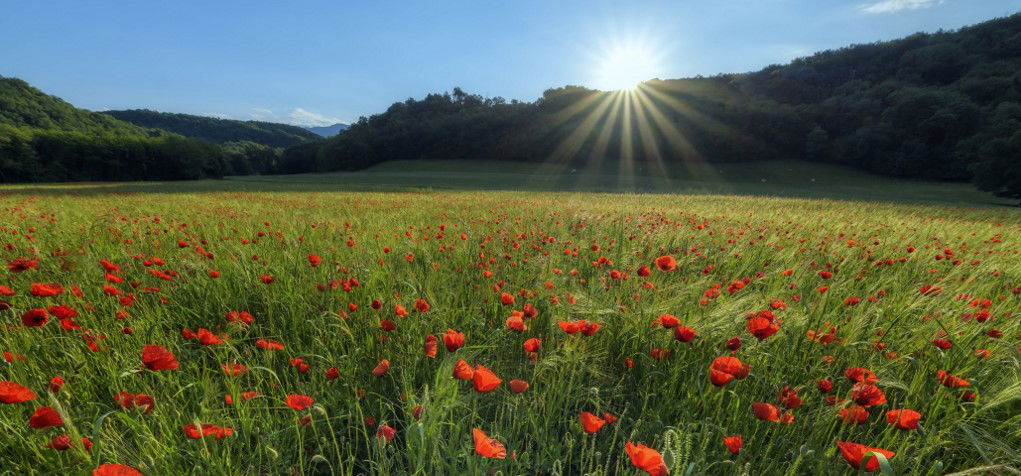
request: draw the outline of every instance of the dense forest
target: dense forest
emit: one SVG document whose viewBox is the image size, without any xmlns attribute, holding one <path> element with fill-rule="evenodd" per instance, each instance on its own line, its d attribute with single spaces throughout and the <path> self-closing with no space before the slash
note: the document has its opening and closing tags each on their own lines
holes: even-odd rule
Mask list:
<svg viewBox="0 0 1021 476">
<path fill-rule="evenodd" d="M 311 141 L 321 140 L 321 136 L 301 127 L 286 124 L 258 121 L 246 121 L 225 119 L 185 114 L 158 112 L 144 109 L 103 111 L 103 113 L 144 128 L 160 129 L 185 136 L 216 143 L 239 142 L 250 142 L 271 147 L 288 147 Z"/>
<path fill-rule="evenodd" d="M 850 46 L 749 73 L 674 80 L 651 80 L 630 94 L 594 91 L 579 87 L 549 89 L 538 101 L 527 103 L 471 95 L 459 90 L 396 103 L 382 113 L 362 118 L 343 133 L 323 143 L 299 145 L 284 152 L 280 171 L 353 170 L 391 159 L 465 158 L 617 164 L 625 161 L 652 166 L 658 163 L 681 164 L 696 161 L 741 161 L 792 158 L 843 164 L 886 175 L 943 180 L 972 180 L 979 188 L 1010 197 L 1021 197 L 1021 13 L 950 32 L 921 33 L 893 41 Z"/>
<path fill-rule="evenodd" d="M 212 178 L 235 175 L 277 173 L 284 147 L 321 139 L 314 134 L 297 127 L 287 125 L 224 120 L 185 115 L 156 113 L 149 111 L 119 111 L 115 113 L 131 118 L 130 122 L 118 119 L 111 115 L 79 109 L 60 99 L 46 94 L 18 79 L 0 77 L 0 182 L 108 181 L 113 180 L 170 180 Z"/>
</svg>

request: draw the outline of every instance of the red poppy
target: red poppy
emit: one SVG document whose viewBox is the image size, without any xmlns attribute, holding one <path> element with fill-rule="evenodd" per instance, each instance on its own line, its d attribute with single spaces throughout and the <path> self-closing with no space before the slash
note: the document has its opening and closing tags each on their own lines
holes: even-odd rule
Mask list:
<svg viewBox="0 0 1021 476">
<path fill-rule="evenodd" d="M 500 296 L 500 300 L 501 304 L 507 306 L 511 305 L 515 303 L 515 299 L 513 295 L 506 293 L 502 293 Z"/>
<path fill-rule="evenodd" d="M 870 415 L 865 407 L 854 405 L 840 410 L 839 415 L 845 424 L 860 424 L 865 423 Z"/>
<path fill-rule="evenodd" d="M 256 340 L 256 346 L 261 349 L 268 350 L 284 350 L 284 345 L 276 341 L 263 339 Z"/>
<path fill-rule="evenodd" d="M 304 395 L 296 394 L 291 394 L 286 397 L 286 405 L 295 411 L 300 411 L 304 410 L 309 407 L 314 403 L 314 399 L 310 397 Z"/>
<path fill-rule="evenodd" d="M 38 260 L 36 259 L 24 260 L 26 259 L 16 259 L 9 262 L 7 266 L 9 271 L 15 273 L 22 272 L 31 269 L 38 269 Z"/>
<path fill-rule="evenodd" d="M 443 336 L 443 340 L 448 352 L 455 352 L 464 345 L 465 338 L 464 334 L 458 332 L 448 328 L 447 332 Z"/>
<path fill-rule="evenodd" d="M 6 381 L 0 381 L 0 403 L 9 404 L 15 404 L 22 403 L 36 399 L 37 397 L 30 389 L 14 382 Z"/>
<path fill-rule="evenodd" d="M 382 377 L 390 368 L 390 362 L 386 359 L 382 359 L 372 371 L 372 374 L 377 377 Z"/>
<path fill-rule="evenodd" d="M 396 430 L 386 425 L 381 425 L 378 429 L 376 434 L 377 438 L 381 438 L 388 442 L 392 440 L 396 435 Z"/>
<path fill-rule="evenodd" d="M 658 269 L 663 272 L 667 272 L 672 271 L 677 269 L 677 263 L 674 257 L 669 255 L 657 257 L 655 261 L 655 264 Z"/>
<path fill-rule="evenodd" d="M 867 407 L 882 405 L 886 404 L 887 400 L 884 393 L 874 384 L 862 383 L 854 384 L 852 391 L 852 400 L 861 405 Z"/>
<path fill-rule="evenodd" d="M 319 256 L 315 254 L 311 254 L 307 256 L 307 258 L 311 267 L 316 267 L 322 262 L 322 258 Z"/>
<path fill-rule="evenodd" d="M 633 465 L 639 469 L 644 471 L 651 476 L 664 476 L 669 472 L 660 453 L 641 444 L 635 445 L 628 441 L 625 446 L 625 452 L 630 458 Z"/>
<path fill-rule="evenodd" d="M 740 452 L 743 447 L 743 441 L 741 435 L 732 436 L 723 438 L 723 441 L 727 448 L 729 452 L 736 455 Z"/>
<path fill-rule="evenodd" d="M 25 312 L 22 316 L 22 321 L 25 327 L 40 327 L 45 325 L 48 321 L 50 317 L 46 309 L 33 309 Z"/>
<path fill-rule="evenodd" d="M 907 409 L 900 410 L 892 410 L 886 413 L 886 418 L 887 422 L 894 425 L 896 429 L 907 431 L 913 430 L 917 428 L 921 417 L 921 414 L 915 411 Z"/>
<path fill-rule="evenodd" d="M 336 367 L 333 367 L 329 368 L 325 371 L 324 376 L 327 380 L 334 380 L 338 378 L 339 378 L 339 371 Z"/>
<path fill-rule="evenodd" d="M 750 366 L 742 364 L 740 360 L 734 357 L 726 356 L 722 356 L 714 359 L 710 366 L 710 378 L 711 382 L 714 386 L 721 387 L 736 379 L 740 380 L 745 378 L 750 371 Z"/>
<path fill-rule="evenodd" d="M 829 380 L 819 380 L 815 383 L 817 383 L 817 387 L 821 393 L 829 393 L 833 387 L 833 383 Z"/>
<path fill-rule="evenodd" d="M 887 459 L 892 458 L 896 453 L 882 449 L 869 447 L 858 443 L 842 442 L 836 442 L 847 463 L 855 469 L 860 469 L 861 462 L 867 453 L 877 453 L 882 455 Z M 865 471 L 872 472 L 878 469 L 880 465 L 878 459 L 873 455 L 868 460 L 866 464 Z"/>
<path fill-rule="evenodd" d="M 52 408 L 48 406 L 42 406 L 37 409 L 30 418 L 29 423 L 30 427 L 36 429 L 42 429 L 60 426 L 63 426 L 63 421 L 58 413 Z"/>
<path fill-rule="evenodd" d="M 779 326 L 772 321 L 764 317 L 756 316 L 749 319 L 748 320 L 746 325 L 749 332 L 755 337 L 761 340 L 769 337 L 776 333 L 779 329 Z"/>
<path fill-rule="evenodd" d="M 590 434 L 593 434 L 597 432 L 607 423 L 606 420 L 600 418 L 588 412 L 584 412 L 580 414 L 579 419 L 584 431 Z"/>
<path fill-rule="evenodd" d="M 464 380 L 472 380 L 474 376 L 474 369 L 468 364 L 463 360 L 458 360 L 455 365 L 453 371 L 453 375 L 455 379 Z"/>
<path fill-rule="evenodd" d="M 242 364 L 233 363 L 235 364 L 226 364 L 220 365 L 225 374 L 229 376 L 237 376 L 242 375 L 248 372 L 248 367 Z"/>
<path fill-rule="evenodd" d="M 32 283 L 30 287 L 30 292 L 33 296 L 40 297 L 51 297 L 60 295 L 63 291 L 62 287 L 57 284 L 49 283 Z"/>
<path fill-rule="evenodd" d="M 45 448 L 53 449 L 57 451 L 64 451 L 76 445 L 74 445 L 69 434 L 62 434 L 52 439 L 48 444 L 44 445 Z M 86 451 L 90 451 L 93 445 L 92 441 L 88 438 L 83 438 L 80 440 L 82 446 Z"/>
<path fill-rule="evenodd" d="M 92 471 L 92 476 L 145 476 L 141 472 L 129 466 L 117 464 L 104 464 Z"/>
<path fill-rule="evenodd" d="M 437 348 L 438 346 L 436 337 L 433 335 L 427 335 L 424 346 L 424 352 L 427 357 L 431 358 L 435 358 L 437 354 Z"/>
<path fill-rule="evenodd" d="M 198 341 L 201 345 L 206 346 L 222 344 L 224 342 L 220 337 L 204 328 L 199 328 L 197 334 Z"/>
<path fill-rule="evenodd" d="M 847 378 L 853 383 L 863 383 L 874 384 L 878 382 L 878 377 L 866 368 L 847 368 L 844 373 Z"/>
<path fill-rule="evenodd" d="M 970 387 L 971 385 L 967 380 L 954 376 L 941 369 L 937 371 L 937 380 L 947 388 L 957 388 Z"/>
<path fill-rule="evenodd" d="M 677 326 L 674 330 L 674 335 L 675 339 L 681 342 L 689 342 L 695 338 L 697 334 L 694 330 L 688 327 L 684 326 Z"/>
<path fill-rule="evenodd" d="M 534 338 L 530 338 L 524 342 L 523 347 L 526 352 L 538 352 L 541 346 L 542 342 L 540 339 Z"/>
<path fill-rule="evenodd" d="M 781 405 L 789 409 L 794 409 L 800 407 L 802 404 L 802 400 L 797 394 L 796 389 L 788 386 L 786 386 L 780 390 L 778 394 L 778 400 Z"/>
<path fill-rule="evenodd" d="M 665 328 L 674 328 L 680 325 L 680 320 L 676 316 L 669 314 L 662 314 L 655 323 Z"/>
<path fill-rule="evenodd" d="M 217 440 L 225 439 L 233 434 L 233 429 L 221 427 L 209 424 L 202 424 L 198 426 L 193 423 L 182 428 L 182 433 L 193 439 L 200 439 L 205 436 L 212 436 Z"/>
<path fill-rule="evenodd" d="M 511 316 L 507 318 L 505 322 L 508 329 L 517 332 L 522 332 L 528 329 L 524 322 L 524 313 L 517 311 L 513 311 Z"/>
<path fill-rule="evenodd" d="M 490 438 L 480 429 L 474 428 L 472 432 L 476 453 L 485 458 L 498 459 L 506 459 L 506 450 L 503 444 L 495 439 Z"/>
<path fill-rule="evenodd" d="M 473 385 L 477 392 L 486 393 L 493 391 L 502 383 L 502 380 L 495 375 L 492 371 L 482 365 L 478 365 L 475 369 L 472 379 Z"/>
<path fill-rule="evenodd" d="M 162 346 L 144 346 L 142 352 L 141 357 L 145 368 L 156 371 L 169 370 L 174 370 L 178 368 L 178 363 L 174 354 Z"/>
<path fill-rule="evenodd" d="M 527 382 L 520 380 L 516 379 L 508 382 L 508 386 L 513 393 L 519 394 L 525 392 L 529 388 L 529 384 Z"/>
<path fill-rule="evenodd" d="M 61 389 L 64 384 L 64 379 L 59 376 L 55 376 L 48 382 L 48 387 L 52 392 L 56 393 L 60 392 Z"/>
</svg>

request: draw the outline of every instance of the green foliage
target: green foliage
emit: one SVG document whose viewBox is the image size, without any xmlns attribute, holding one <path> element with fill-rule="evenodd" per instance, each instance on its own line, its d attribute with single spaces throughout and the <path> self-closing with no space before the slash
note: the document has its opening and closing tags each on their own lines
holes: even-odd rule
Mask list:
<svg viewBox="0 0 1021 476">
<path fill-rule="evenodd" d="M 283 149 L 271 144 L 290 145 L 316 137 L 310 133 L 298 133 L 290 126 L 209 119 L 215 124 L 200 122 L 224 138 L 234 134 L 235 140 L 217 145 L 158 129 L 145 128 L 101 114 L 77 108 L 55 97 L 49 96 L 18 79 L 0 77 L 0 182 L 38 182 L 140 180 L 174 180 L 208 178 L 219 178 L 225 175 L 274 173 Z M 167 115 L 175 117 L 179 123 L 196 116 Z M 237 139 L 250 136 L 266 143 L 259 143 Z"/>
<path fill-rule="evenodd" d="M 311 141 L 321 140 L 320 136 L 300 127 L 291 125 L 258 121 L 242 121 L 175 113 L 158 112 L 144 109 L 120 110 L 105 111 L 104 113 L 123 121 L 147 128 L 161 129 L 188 137 L 219 143 L 243 141 L 255 143 L 271 147 L 288 147 Z"/>
</svg>

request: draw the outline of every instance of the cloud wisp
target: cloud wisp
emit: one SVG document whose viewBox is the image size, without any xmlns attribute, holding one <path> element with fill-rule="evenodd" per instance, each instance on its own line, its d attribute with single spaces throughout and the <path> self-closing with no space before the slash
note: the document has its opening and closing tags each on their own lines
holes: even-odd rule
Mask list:
<svg viewBox="0 0 1021 476">
<path fill-rule="evenodd" d="M 861 10 L 867 13 L 878 14 L 894 13 L 906 10 L 918 10 L 932 7 L 943 3 L 943 0 L 877 0 L 861 6 Z"/>
<path fill-rule="evenodd" d="M 284 116 L 278 114 L 271 109 L 265 108 L 252 108 L 249 112 L 249 117 L 253 120 L 271 122 L 278 122 L 305 127 L 320 126 L 327 126 L 343 122 L 340 118 L 333 117 L 309 111 L 303 108 L 295 108 Z"/>
</svg>

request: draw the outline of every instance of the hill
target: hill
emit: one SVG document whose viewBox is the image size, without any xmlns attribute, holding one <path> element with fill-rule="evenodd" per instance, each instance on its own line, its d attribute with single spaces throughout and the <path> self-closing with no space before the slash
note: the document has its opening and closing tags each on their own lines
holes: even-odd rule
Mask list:
<svg viewBox="0 0 1021 476">
<path fill-rule="evenodd" d="M 239 141 L 216 145 L 159 129 L 141 127 L 108 115 L 77 108 L 61 99 L 44 93 L 19 79 L 0 77 L 0 182 L 112 181 L 117 180 L 168 180 L 218 178 L 226 175 L 276 172 L 280 149 L 248 141 Z M 295 127 L 301 135 L 310 134 Z"/>
<path fill-rule="evenodd" d="M 342 123 L 338 123 L 327 126 L 319 126 L 321 127 L 313 126 L 303 128 L 322 137 L 329 137 L 334 136 L 347 129 L 350 125 Z"/>
<path fill-rule="evenodd" d="M 119 110 L 104 111 L 104 113 L 118 119 L 141 127 L 165 130 L 185 136 L 216 143 L 247 141 L 271 147 L 287 147 L 311 141 L 320 140 L 320 136 L 301 127 L 270 122 L 233 120 L 185 114 L 160 112 L 143 109 Z"/>
<path fill-rule="evenodd" d="M 383 113 L 360 119 L 344 133 L 319 145 L 299 147 L 284 153 L 285 169 L 311 171 L 355 170 L 386 160 L 473 158 L 579 164 L 608 161 L 658 167 L 665 163 L 688 164 L 788 158 L 847 165 L 883 175 L 957 181 L 972 180 L 978 187 L 1010 198 L 1021 196 L 1021 13 L 953 31 L 917 34 L 894 41 L 849 46 L 750 73 L 671 80 L 651 80 L 632 92 L 603 92 L 572 86 L 548 90 L 535 102 L 517 102 L 468 94 L 461 90 L 395 103 Z"/>
</svg>

